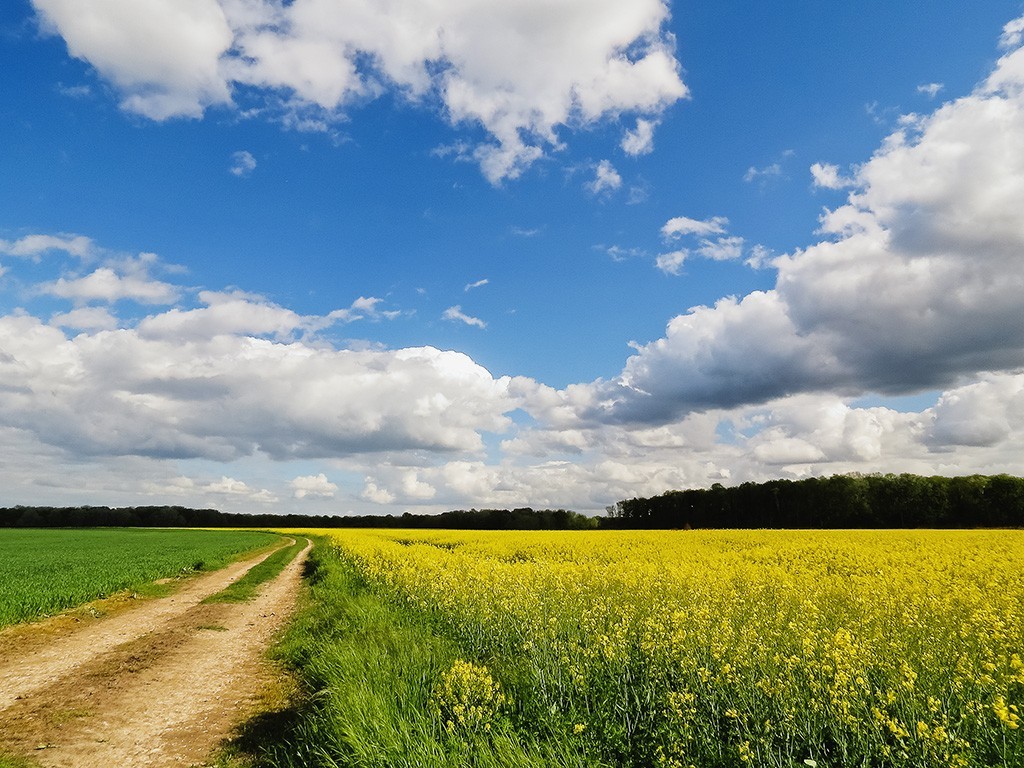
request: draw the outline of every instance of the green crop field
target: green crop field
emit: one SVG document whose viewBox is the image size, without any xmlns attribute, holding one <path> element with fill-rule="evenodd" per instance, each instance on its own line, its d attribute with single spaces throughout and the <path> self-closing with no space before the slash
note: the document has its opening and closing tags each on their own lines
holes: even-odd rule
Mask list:
<svg viewBox="0 0 1024 768">
<path fill-rule="evenodd" d="M 146 583 L 192 570 L 210 570 L 223 566 L 242 553 L 269 545 L 279 539 L 275 535 L 261 532 L 147 529 L 105 529 L 61 530 L 0 529 L 0 627 L 35 619 L 126 589 L 135 589 Z"/>
</svg>

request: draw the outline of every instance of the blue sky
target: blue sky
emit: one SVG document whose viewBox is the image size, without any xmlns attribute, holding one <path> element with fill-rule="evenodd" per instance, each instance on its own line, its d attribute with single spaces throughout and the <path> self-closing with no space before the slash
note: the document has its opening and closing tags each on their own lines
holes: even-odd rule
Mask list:
<svg viewBox="0 0 1024 768">
<path fill-rule="evenodd" d="M 1024 472 L 1024 318 L 1017 298 L 1024 279 L 1024 73 L 1020 2 L 796 4 L 617 2 L 416 2 L 216 0 L 15 0 L 0 9 L 0 371 L 0 503 L 178 503 L 239 511 L 392 512 L 531 505 L 597 511 L 621 498 L 684 487 L 850 471 Z"/>
</svg>

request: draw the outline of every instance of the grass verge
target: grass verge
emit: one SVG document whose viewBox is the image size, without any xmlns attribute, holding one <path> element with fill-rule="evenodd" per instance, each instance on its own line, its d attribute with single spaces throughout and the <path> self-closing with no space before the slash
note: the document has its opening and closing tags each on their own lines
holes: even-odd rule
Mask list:
<svg viewBox="0 0 1024 768">
<path fill-rule="evenodd" d="M 205 599 L 202 603 L 220 603 L 245 602 L 253 599 L 258 593 L 260 586 L 276 577 L 298 554 L 307 545 L 308 541 L 302 538 L 296 538 L 293 544 L 276 550 L 258 564 L 254 566 L 241 578 L 225 589 Z"/>
<path fill-rule="evenodd" d="M 433 632 L 423 621 L 375 597 L 359 576 L 339 558 L 329 543 L 319 542 L 308 559 L 309 594 L 276 653 L 297 674 L 303 693 L 292 708 L 263 715 L 247 723 L 217 766 L 255 765 L 264 768 L 337 768 L 348 765 L 369 768 L 598 768 L 603 764 L 584 754 L 579 743 L 545 741 L 529 728 L 516 723 L 513 706 L 506 706 L 504 696 L 486 674 L 485 660 L 462 667 L 463 654 L 456 643 Z M 476 716 L 461 719 L 453 715 L 464 692 L 483 697 L 471 705 Z"/>
</svg>

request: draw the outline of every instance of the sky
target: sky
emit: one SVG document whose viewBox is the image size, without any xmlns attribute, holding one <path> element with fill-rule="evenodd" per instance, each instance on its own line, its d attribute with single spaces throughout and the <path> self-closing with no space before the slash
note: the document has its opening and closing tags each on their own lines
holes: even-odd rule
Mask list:
<svg viewBox="0 0 1024 768">
<path fill-rule="evenodd" d="M 1024 3 L 997 0 L 834 3 L 667 2 L 653 0 L 9 0 L 0 7 L 0 504 L 177 504 L 236 512 L 395 514 L 493 507 L 565 508 L 598 515 L 618 500 L 684 488 L 853 472 L 1024 473 Z"/>
</svg>

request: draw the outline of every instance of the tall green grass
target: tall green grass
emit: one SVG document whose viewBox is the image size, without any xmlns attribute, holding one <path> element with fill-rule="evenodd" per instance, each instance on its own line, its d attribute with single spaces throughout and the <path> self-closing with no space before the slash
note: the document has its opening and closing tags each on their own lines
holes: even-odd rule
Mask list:
<svg viewBox="0 0 1024 768">
<path fill-rule="evenodd" d="M 456 643 L 433 632 L 422 620 L 375 597 L 355 570 L 341 560 L 332 547 L 320 543 L 309 558 L 310 594 L 278 650 L 279 657 L 296 670 L 306 696 L 291 716 L 279 718 L 279 733 L 258 735 L 251 748 L 259 753 L 258 765 L 279 768 L 463 768 L 469 766 L 476 768 L 599 768 L 605 764 L 586 757 L 575 745 L 548 741 L 530 731 L 518 728 L 511 714 L 494 705 L 483 717 L 447 728 L 437 709 L 458 705 L 458 691 L 439 691 L 437 681 L 450 673 L 463 654 Z"/>
<path fill-rule="evenodd" d="M 0 627 L 22 622 L 53 614 L 125 589 L 137 589 L 148 582 L 196 570 L 212 570 L 222 567 L 245 552 L 265 547 L 281 539 L 277 535 L 264 532 L 149 529 L 5 529 L 0 531 Z"/>
</svg>

